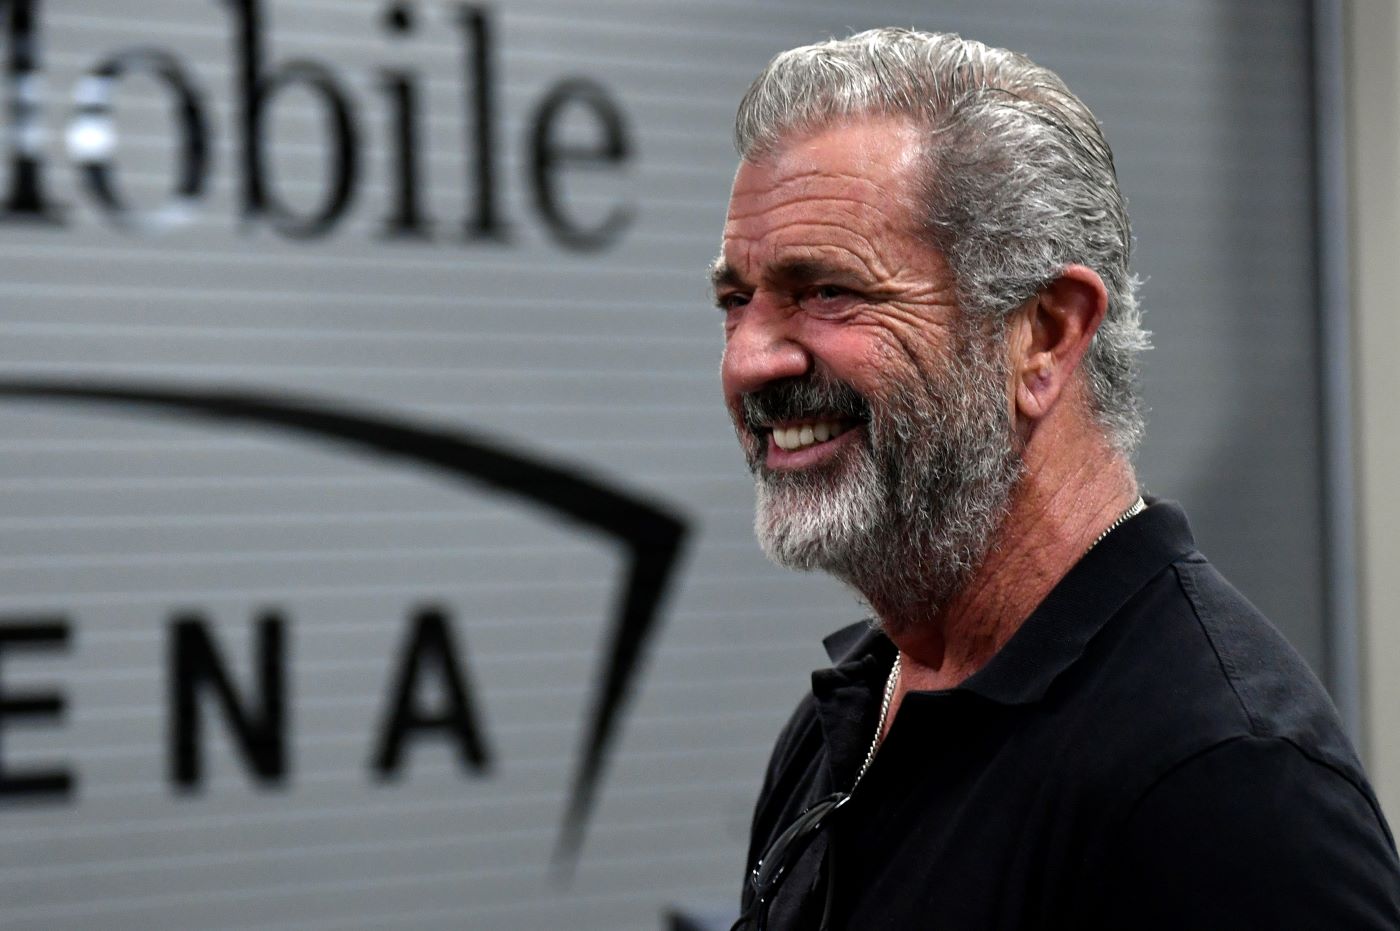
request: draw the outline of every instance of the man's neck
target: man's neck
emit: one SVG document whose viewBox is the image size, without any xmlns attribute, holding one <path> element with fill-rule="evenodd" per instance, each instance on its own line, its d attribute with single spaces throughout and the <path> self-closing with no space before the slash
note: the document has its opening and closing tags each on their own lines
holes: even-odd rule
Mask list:
<svg viewBox="0 0 1400 931">
<path fill-rule="evenodd" d="M 1131 465 L 1118 454 L 1077 457 L 1050 457 L 1039 463 L 1028 449 L 1026 474 L 1013 493 L 1009 512 L 981 565 L 958 592 L 930 616 L 886 616 L 877 604 L 873 606 L 902 656 L 900 691 L 943 689 L 959 684 L 981 668 L 999 651 L 1053 588 L 1094 543 L 1135 501 L 1139 492 Z"/>
</svg>

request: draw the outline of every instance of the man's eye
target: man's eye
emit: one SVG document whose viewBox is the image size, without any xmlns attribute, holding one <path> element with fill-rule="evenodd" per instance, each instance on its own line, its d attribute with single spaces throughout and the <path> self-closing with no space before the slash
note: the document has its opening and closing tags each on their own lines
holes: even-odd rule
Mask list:
<svg viewBox="0 0 1400 931">
<path fill-rule="evenodd" d="M 817 285 L 809 289 L 805 296 L 805 300 L 826 303 L 840 301 L 851 297 L 852 292 L 846 288 L 835 285 Z"/>
<path fill-rule="evenodd" d="M 721 310 L 726 312 L 743 306 L 748 303 L 749 299 L 748 295 L 736 292 L 721 294 L 716 297 L 716 306 Z"/>
</svg>

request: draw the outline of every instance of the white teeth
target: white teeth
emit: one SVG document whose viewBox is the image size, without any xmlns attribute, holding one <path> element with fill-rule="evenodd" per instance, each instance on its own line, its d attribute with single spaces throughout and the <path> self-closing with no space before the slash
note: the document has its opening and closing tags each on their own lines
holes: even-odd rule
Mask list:
<svg viewBox="0 0 1400 931">
<path fill-rule="evenodd" d="M 771 431 L 775 444 L 784 451 L 792 451 L 833 439 L 845 431 L 846 427 L 835 421 L 825 421 L 794 427 L 776 427 Z"/>
</svg>

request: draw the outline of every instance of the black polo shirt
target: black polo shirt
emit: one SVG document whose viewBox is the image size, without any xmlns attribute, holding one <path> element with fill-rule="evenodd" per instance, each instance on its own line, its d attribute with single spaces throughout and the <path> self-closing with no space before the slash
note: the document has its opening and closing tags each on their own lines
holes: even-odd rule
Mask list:
<svg viewBox="0 0 1400 931">
<path fill-rule="evenodd" d="M 907 694 L 873 765 L 851 799 L 794 865 L 769 914 L 773 930 L 818 928 L 827 855 L 834 874 L 833 929 L 1400 929 L 1400 865 L 1378 804 L 1322 686 L 1272 626 L 1197 553 L 1183 513 L 1171 503 L 1155 503 L 1115 530 L 1076 565 L 987 666 L 955 689 Z M 835 667 L 812 674 L 812 694 L 803 701 L 776 746 L 754 819 L 750 865 L 809 803 L 852 784 L 872 738 L 894 647 L 861 623 L 827 639 Z"/>
</svg>

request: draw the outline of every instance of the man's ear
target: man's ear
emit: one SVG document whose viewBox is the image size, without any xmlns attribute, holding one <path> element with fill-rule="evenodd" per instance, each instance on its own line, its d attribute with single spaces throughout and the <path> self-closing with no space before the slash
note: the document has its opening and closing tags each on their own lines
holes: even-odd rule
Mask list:
<svg viewBox="0 0 1400 931">
<path fill-rule="evenodd" d="M 1096 272 L 1082 265 L 1069 265 L 1060 275 L 1020 308 L 1014 325 L 1011 360 L 1016 414 L 1029 422 L 1045 418 L 1061 398 L 1106 313 L 1108 300 L 1105 286 Z"/>
</svg>

